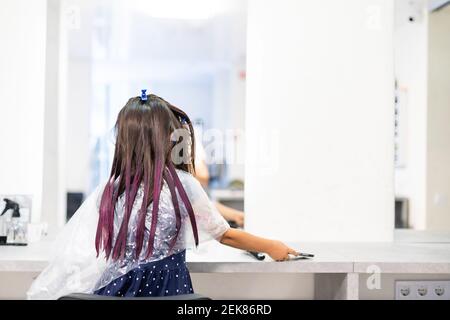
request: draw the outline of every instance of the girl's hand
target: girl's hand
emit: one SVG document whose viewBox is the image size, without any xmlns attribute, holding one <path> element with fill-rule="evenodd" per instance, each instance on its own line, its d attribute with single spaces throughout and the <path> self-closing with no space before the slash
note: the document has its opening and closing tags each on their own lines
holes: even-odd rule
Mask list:
<svg viewBox="0 0 450 320">
<path fill-rule="evenodd" d="M 293 249 L 285 245 L 282 241 L 272 240 L 272 243 L 267 251 L 267 255 L 268 253 L 272 259 L 278 261 L 284 261 L 289 259 L 289 254 L 291 254 L 297 256 L 299 253 Z"/>
<path fill-rule="evenodd" d="M 267 253 L 273 259 L 277 261 L 283 261 L 289 259 L 289 254 L 297 256 L 300 254 L 294 250 L 283 243 L 279 241 L 269 239 L 256 236 L 242 230 L 231 228 L 229 228 L 222 236 L 219 241 L 223 244 L 236 248 L 248 251 L 261 252 Z"/>
</svg>

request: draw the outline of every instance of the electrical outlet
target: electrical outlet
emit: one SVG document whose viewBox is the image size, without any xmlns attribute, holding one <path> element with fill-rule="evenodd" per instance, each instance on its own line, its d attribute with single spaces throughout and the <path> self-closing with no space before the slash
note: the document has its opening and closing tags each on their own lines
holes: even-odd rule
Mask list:
<svg viewBox="0 0 450 320">
<path fill-rule="evenodd" d="M 450 280 L 434 281 L 395 281 L 395 299 L 398 300 L 450 300 Z"/>
</svg>

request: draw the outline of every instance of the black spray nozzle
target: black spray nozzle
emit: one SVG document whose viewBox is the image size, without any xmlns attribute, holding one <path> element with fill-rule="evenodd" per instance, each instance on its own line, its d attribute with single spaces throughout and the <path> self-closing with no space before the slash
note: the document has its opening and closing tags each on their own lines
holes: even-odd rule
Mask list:
<svg viewBox="0 0 450 320">
<path fill-rule="evenodd" d="M 13 210 L 12 218 L 16 218 L 20 217 L 20 208 L 18 203 L 12 200 L 6 198 L 2 199 L 5 201 L 5 207 L 0 216 L 4 215 L 9 209 Z"/>
</svg>

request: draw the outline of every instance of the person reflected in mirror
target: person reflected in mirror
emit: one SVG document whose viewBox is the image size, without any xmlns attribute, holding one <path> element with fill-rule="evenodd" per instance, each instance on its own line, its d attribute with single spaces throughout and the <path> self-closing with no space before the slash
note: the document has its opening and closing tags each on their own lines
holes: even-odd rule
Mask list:
<svg viewBox="0 0 450 320">
<path fill-rule="evenodd" d="M 209 184 L 209 172 L 208 168 L 206 164 L 206 158 L 204 149 L 201 143 L 201 139 L 196 138 L 196 142 L 195 165 L 196 170 L 195 173 L 195 178 L 199 181 L 203 188 L 207 189 Z M 214 201 L 214 204 L 219 212 L 226 220 L 232 224 L 236 224 L 238 227 L 243 228 L 244 226 L 244 212 L 225 205 L 217 201 Z"/>
</svg>

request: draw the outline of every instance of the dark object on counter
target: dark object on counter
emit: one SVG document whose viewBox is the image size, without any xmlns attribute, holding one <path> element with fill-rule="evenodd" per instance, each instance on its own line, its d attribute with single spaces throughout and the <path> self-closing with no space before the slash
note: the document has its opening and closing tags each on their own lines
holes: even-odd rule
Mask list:
<svg viewBox="0 0 450 320">
<path fill-rule="evenodd" d="M 209 298 L 196 293 L 190 294 L 174 295 L 170 296 L 154 297 L 125 297 L 107 296 L 91 294 L 79 293 L 74 293 L 59 298 L 58 300 L 212 300 Z"/>
<path fill-rule="evenodd" d="M 29 244 L 25 243 L 1 243 L 0 241 L 0 246 L 26 246 Z"/>
<path fill-rule="evenodd" d="M 314 254 L 304 253 L 299 253 L 299 257 L 300 256 L 308 258 L 313 258 L 314 256 Z"/>
<path fill-rule="evenodd" d="M 407 198 L 396 198 L 395 201 L 395 228 L 399 229 L 402 228 L 409 228 L 409 199 Z"/>
<path fill-rule="evenodd" d="M 258 260 L 261 261 L 265 259 L 265 255 L 263 253 L 257 252 L 248 251 L 249 255 L 250 254 Z"/>
<path fill-rule="evenodd" d="M 315 257 L 314 256 L 314 254 L 304 253 L 299 253 L 299 255 L 290 257 L 289 261 L 290 260 L 303 260 L 311 258 Z"/>
<path fill-rule="evenodd" d="M 244 200 L 242 199 L 220 199 L 220 201 L 219 202 L 224 205 L 240 211 L 244 211 Z"/>
<path fill-rule="evenodd" d="M 7 240 L 7 236 L 0 236 L 0 246 L 25 246 L 28 244 L 26 243 L 8 243 Z"/>
<path fill-rule="evenodd" d="M 69 220 L 82 204 L 82 203 L 84 199 L 84 194 L 80 192 L 68 192 L 67 195 L 67 208 L 66 215 L 67 221 Z"/>
<path fill-rule="evenodd" d="M 3 216 L 9 209 L 13 210 L 12 218 L 20 218 L 20 211 L 19 204 L 16 202 L 6 198 L 4 198 L 5 204 L 6 202 L 4 209 L 0 215 L 1 216 Z"/>
<path fill-rule="evenodd" d="M 231 228 L 239 228 L 238 224 L 234 221 L 227 221 L 229 224 Z"/>
</svg>

